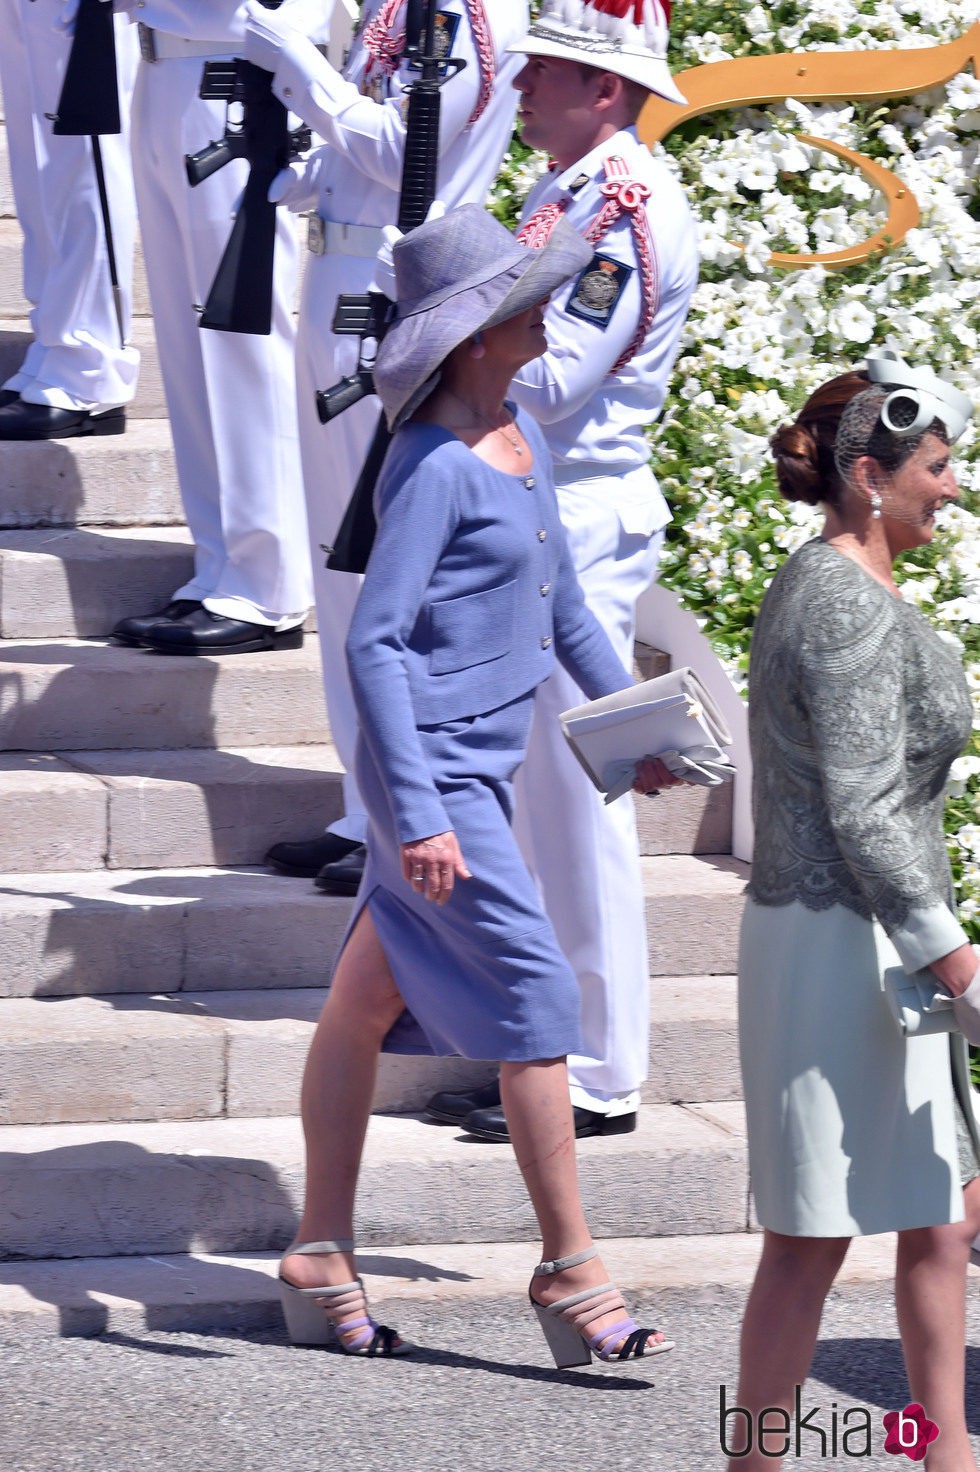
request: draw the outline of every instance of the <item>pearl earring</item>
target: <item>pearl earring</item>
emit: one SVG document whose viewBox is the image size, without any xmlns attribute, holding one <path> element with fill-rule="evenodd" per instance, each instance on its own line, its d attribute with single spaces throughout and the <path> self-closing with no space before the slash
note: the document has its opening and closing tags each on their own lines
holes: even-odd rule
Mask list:
<svg viewBox="0 0 980 1472">
<path fill-rule="evenodd" d="M 470 358 L 479 359 L 485 356 L 485 351 L 482 332 L 478 331 L 474 336 L 469 351 Z"/>
<path fill-rule="evenodd" d="M 875 489 L 870 496 L 871 515 L 872 519 L 880 519 L 881 515 L 882 497 Z"/>
</svg>

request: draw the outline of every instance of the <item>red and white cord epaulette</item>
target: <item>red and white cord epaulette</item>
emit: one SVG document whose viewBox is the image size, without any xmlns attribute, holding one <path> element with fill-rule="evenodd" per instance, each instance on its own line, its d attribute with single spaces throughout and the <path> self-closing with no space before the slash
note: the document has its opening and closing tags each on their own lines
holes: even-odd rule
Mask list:
<svg viewBox="0 0 980 1472">
<path fill-rule="evenodd" d="M 634 337 L 611 370 L 615 374 L 633 357 L 652 328 L 659 300 L 659 268 L 645 203 L 651 193 L 648 185 L 632 177 L 624 158 L 612 156 L 604 161 L 605 181 L 599 186 L 605 201 L 583 234 L 586 241 L 596 245 L 625 212 L 629 217 L 641 277 L 641 314 Z M 533 249 L 542 249 L 571 201 L 567 198 L 542 205 L 518 231 L 517 240 Z"/>
</svg>

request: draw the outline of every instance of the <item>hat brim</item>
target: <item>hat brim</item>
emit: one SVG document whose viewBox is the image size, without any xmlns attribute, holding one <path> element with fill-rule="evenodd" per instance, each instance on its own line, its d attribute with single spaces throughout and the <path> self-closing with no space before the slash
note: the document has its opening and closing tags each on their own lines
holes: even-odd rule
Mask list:
<svg viewBox="0 0 980 1472">
<path fill-rule="evenodd" d="M 571 33 L 566 38 L 560 28 L 549 24 L 546 28 L 542 25 L 538 34 L 534 28 L 521 41 L 508 46 L 508 52 L 532 56 L 555 57 L 573 61 L 621 76 L 680 106 L 685 106 L 687 101 L 674 82 L 666 60 L 651 56 L 649 52 L 624 48 L 611 48 L 607 38 L 596 38 L 596 44 L 590 44 L 588 37 L 579 32 Z"/>
<path fill-rule="evenodd" d="M 392 322 L 379 346 L 373 372 L 375 388 L 392 432 L 405 422 L 437 385 L 440 367 L 452 351 L 478 331 L 498 325 L 545 300 L 590 263 L 594 250 L 564 219 L 559 219 L 546 246 L 538 251 L 524 247 L 521 262 L 510 265 L 488 281 L 461 284 L 459 291 L 429 307 L 417 310 Z"/>
</svg>

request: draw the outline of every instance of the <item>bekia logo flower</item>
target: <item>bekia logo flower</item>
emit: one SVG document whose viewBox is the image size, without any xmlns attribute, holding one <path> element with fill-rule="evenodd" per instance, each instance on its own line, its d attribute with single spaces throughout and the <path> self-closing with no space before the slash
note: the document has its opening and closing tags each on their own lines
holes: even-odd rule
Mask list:
<svg viewBox="0 0 980 1472">
<path fill-rule="evenodd" d="M 939 1436 L 939 1427 L 926 1417 L 923 1407 L 917 1403 L 910 1403 L 904 1410 L 886 1413 L 883 1419 L 887 1434 L 883 1449 L 890 1454 L 904 1454 L 914 1461 L 924 1460 L 928 1446 Z"/>
</svg>

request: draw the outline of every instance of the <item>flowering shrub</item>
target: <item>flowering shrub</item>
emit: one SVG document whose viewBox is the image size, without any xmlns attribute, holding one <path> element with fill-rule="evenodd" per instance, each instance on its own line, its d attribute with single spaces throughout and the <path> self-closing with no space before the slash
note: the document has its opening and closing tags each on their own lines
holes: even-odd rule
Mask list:
<svg viewBox="0 0 980 1472">
<path fill-rule="evenodd" d="M 980 336 L 980 166 L 980 81 L 966 70 L 941 88 L 889 103 L 786 103 L 719 113 L 682 124 L 657 148 L 686 188 L 700 225 L 702 267 L 664 416 L 651 431 L 653 463 L 675 515 L 659 576 L 697 617 L 737 686 L 744 686 L 752 624 L 762 596 L 781 560 L 821 526 L 817 510 L 779 501 L 767 448 L 768 439 L 822 381 L 861 362 L 870 347 L 890 347 L 912 362 L 929 364 L 974 394 L 974 361 Z M 781 0 L 765 5 L 735 0 L 673 0 L 672 59 L 676 69 L 738 56 L 789 50 L 867 50 L 928 47 L 955 40 L 980 18 L 980 0 Z M 962 653 L 976 711 L 972 743 L 954 767 L 946 822 L 961 915 L 975 940 L 980 940 L 980 436 L 972 425 L 955 449 L 962 500 L 939 514 L 933 545 L 907 555 L 897 573 L 904 591 Z M 884 224 L 885 203 L 863 175 L 831 154 L 797 142 L 797 132 L 829 139 L 870 157 L 898 175 L 918 200 L 922 220 L 900 246 L 848 270 L 777 268 L 766 263 L 770 251 L 817 253 L 864 241 Z M 509 224 L 544 162 L 516 142 L 505 163 L 492 208 Z"/>
</svg>

